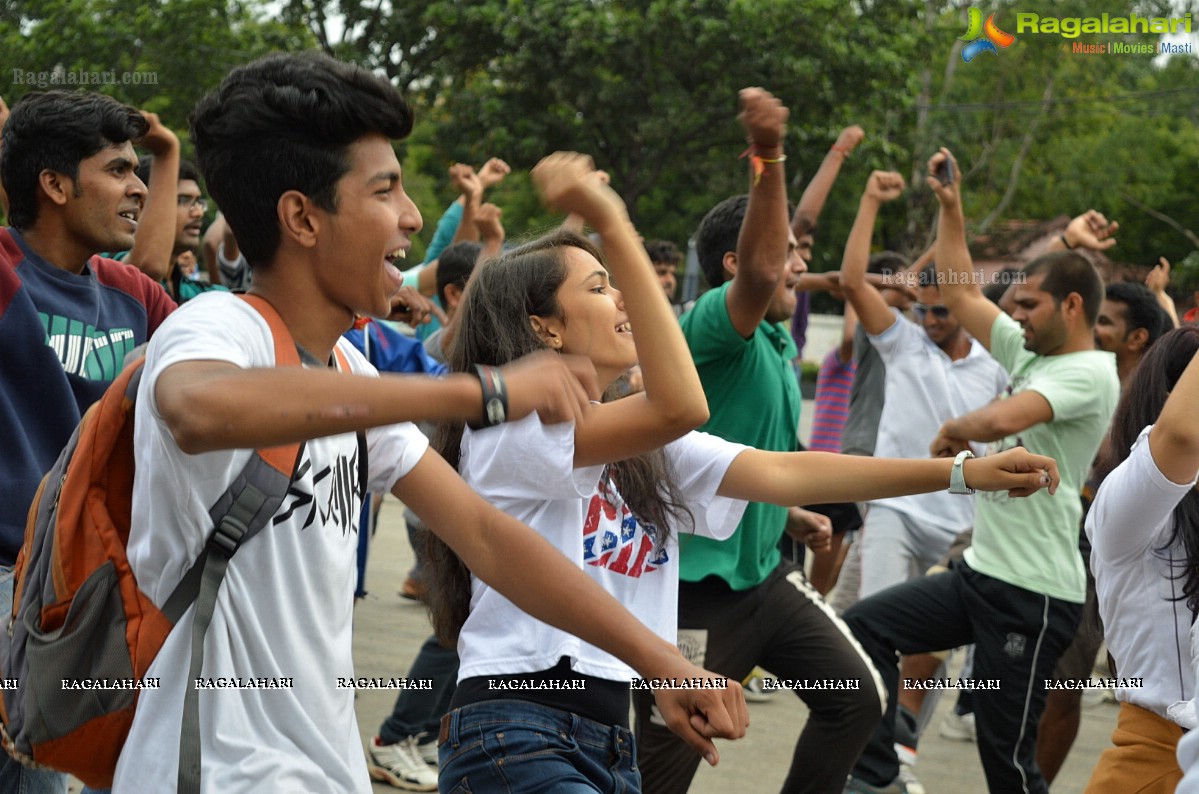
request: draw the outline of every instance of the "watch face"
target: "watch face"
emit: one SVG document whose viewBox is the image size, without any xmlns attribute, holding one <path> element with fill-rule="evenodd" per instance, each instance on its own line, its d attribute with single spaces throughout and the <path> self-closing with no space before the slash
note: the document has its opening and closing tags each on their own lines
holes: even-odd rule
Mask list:
<svg viewBox="0 0 1199 794">
<path fill-rule="evenodd" d="M 488 400 L 486 407 L 487 419 L 489 425 L 496 425 L 505 422 L 505 410 L 502 402 L 498 397 L 494 397 Z"/>
</svg>

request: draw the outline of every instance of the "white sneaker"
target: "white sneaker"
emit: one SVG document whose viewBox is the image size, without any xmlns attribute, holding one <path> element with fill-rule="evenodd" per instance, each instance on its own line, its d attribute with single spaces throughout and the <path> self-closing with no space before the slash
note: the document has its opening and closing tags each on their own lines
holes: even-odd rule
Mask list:
<svg viewBox="0 0 1199 794">
<path fill-rule="evenodd" d="M 763 682 L 772 676 L 759 667 L 755 667 L 742 683 L 744 697 L 747 702 L 770 702 L 777 695 L 777 689 L 766 689 Z"/>
<path fill-rule="evenodd" d="M 436 741 L 420 742 L 418 737 L 417 751 L 421 758 L 430 766 L 435 770 L 439 768 L 439 760 L 438 745 Z"/>
<path fill-rule="evenodd" d="M 974 743 L 977 739 L 975 716 L 973 712 L 962 715 L 951 709 L 944 717 L 940 724 L 938 732 L 941 737 L 949 740 Z"/>
<path fill-rule="evenodd" d="M 385 782 L 396 788 L 408 791 L 430 792 L 438 790 L 438 773 L 429 767 L 422 756 L 419 748 L 417 736 L 408 737 L 394 744 L 383 745 L 377 735 L 372 740 L 368 748 L 368 771 L 373 780 Z"/>
<path fill-rule="evenodd" d="M 907 764 L 901 764 L 899 773 L 896 780 L 902 786 L 901 791 L 905 794 L 926 794 L 926 790 L 922 783 L 917 779 L 911 766 Z"/>
</svg>

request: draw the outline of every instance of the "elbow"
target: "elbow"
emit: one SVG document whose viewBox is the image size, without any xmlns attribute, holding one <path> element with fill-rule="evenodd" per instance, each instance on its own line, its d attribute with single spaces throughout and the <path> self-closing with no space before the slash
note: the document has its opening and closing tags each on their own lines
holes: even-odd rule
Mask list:
<svg viewBox="0 0 1199 794">
<path fill-rule="evenodd" d="M 710 415 L 708 407 L 701 388 L 698 392 L 698 399 L 690 399 L 676 404 L 661 417 L 661 426 L 675 437 L 680 436 L 692 431 L 705 424 L 708 420 Z"/>
<path fill-rule="evenodd" d="M 164 420 L 175 443 L 183 453 L 190 455 L 200 454 L 211 450 L 207 443 L 213 438 L 213 430 L 201 417 L 194 415 L 202 412 L 183 412 L 178 415 L 174 414 L 168 415 L 164 412 Z"/>
<path fill-rule="evenodd" d="M 135 266 L 147 276 L 156 281 L 162 281 L 166 279 L 169 273 L 170 267 L 170 263 L 153 259 L 135 259 L 130 258 L 129 263 Z"/>
</svg>

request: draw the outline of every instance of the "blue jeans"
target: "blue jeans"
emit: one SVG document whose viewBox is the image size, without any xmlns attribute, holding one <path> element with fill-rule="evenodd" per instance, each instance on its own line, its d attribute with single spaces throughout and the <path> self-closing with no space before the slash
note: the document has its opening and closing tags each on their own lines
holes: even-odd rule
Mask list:
<svg viewBox="0 0 1199 794">
<path fill-rule="evenodd" d="M 448 711 L 450 702 L 455 690 L 459 664 L 459 659 L 456 651 L 442 646 L 434 635 L 426 640 L 408 672 L 408 679 L 432 680 L 433 690 L 408 689 L 402 690 L 395 703 L 392 714 L 381 725 L 379 735 L 384 744 L 395 743 L 413 736 L 420 736 L 422 745 L 437 738 L 441 718 Z"/>
<path fill-rule="evenodd" d="M 602 791 L 617 794 L 642 791 L 632 733 L 623 727 L 606 725 L 567 712 L 519 700 L 498 700 L 475 703 L 452 711 L 444 718 L 439 753 L 439 784 L 442 794 L 465 794 L 469 792 L 519 791 L 525 793 L 574 794 Z"/>
<path fill-rule="evenodd" d="M 67 778 L 64 774 L 48 770 L 36 770 L 25 767 L 0 750 L 0 794 L 67 794 Z M 14 587 L 12 566 L 0 566 L 0 614 L 5 622 L 11 613 Z"/>
</svg>

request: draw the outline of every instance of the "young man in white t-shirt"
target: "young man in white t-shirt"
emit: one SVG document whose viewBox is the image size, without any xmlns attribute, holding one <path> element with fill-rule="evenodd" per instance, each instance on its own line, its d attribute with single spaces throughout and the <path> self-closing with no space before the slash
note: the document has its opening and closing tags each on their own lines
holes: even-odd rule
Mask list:
<svg viewBox="0 0 1199 794">
<path fill-rule="evenodd" d="M 587 405 L 584 388 L 559 356 L 521 361 L 480 378 L 380 376 L 340 337 L 357 315 L 387 316 L 401 277 L 395 266 L 421 227 L 421 216 L 405 193 L 390 139 L 406 137 L 413 121 L 407 105 L 386 79 L 320 54 L 274 55 L 235 70 L 193 112 L 193 133 L 200 167 L 255 273 L 253 292 L 277 310 L 307 366 L 276 368 L 271 330 L 255 308 L 223 292 L 200 297 L 163 328 L 148 352 L 138 405 L 135 444 L 138 465 L 128 556 L 142 587 L 160 606 L 204 548 L 212 529 L 208 511 L 256 448 L 306 441 L 287 496 L 271 522 L 230 561 L 205 638 L 202 675 L 188 681 L 193 608 L 186 611 L 147 673 L 161 688 L 144 691 L 116 772 L 116 791 L 174 791 L 181 780 L 179 740 L 184 698 L 190 687 L 199 691 L 200 787 L 207 792 L 314 791 L 369 792 L 370 785 L 358 737 L 352 689 L 338 687 L 337 678 L 353 676 L 350 635 L 357 523 L 363 490 L 392 490 L 450 544 L 474 572 L 526 611 L 620 657 L 645 677 L 705 676 L 532 531 L 483 502 L 435 452 L 407 420 L 457 418 L 488 425 L 537 413 L 549 421 L 576 417 Z M 711 738 L 744 734 L 739 688 L 661 694 L 672 723 L 703 753 L 715 753 Z M 331 370 L 336 357 L 347 360 L 350 374 Z"/>
</svg>

